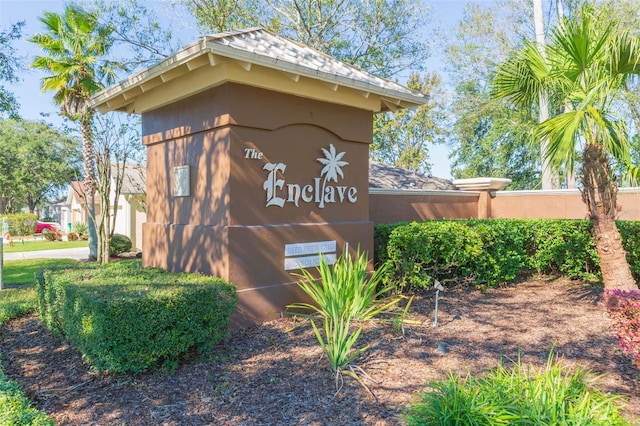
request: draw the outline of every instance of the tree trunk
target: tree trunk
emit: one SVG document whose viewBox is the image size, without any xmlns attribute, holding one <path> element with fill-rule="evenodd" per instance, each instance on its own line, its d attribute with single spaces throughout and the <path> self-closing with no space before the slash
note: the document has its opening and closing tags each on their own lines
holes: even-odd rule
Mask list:
<svg viewBox="0 0 640 426">
<path fill-rule="evenodd" d="M 95 198 L 96 188 L 94 176 L 94 160 L 93 137 L 91 125 L 91 117 L 90 112 L 85 112 L 82 117 L 81 124 L 81 130 L 83 157 L 85 196 L 85 200 L 87 205 L 88 219 L 89 249 L 89 260 L 97 260 L 98 252 L 98 240 L 96 231 Z"/>
<path fill-rule="evenodd" d="M 583 182 L 582 197 L 587 207 L 590 220 L 592 221 L 596 247 L 601 269 L 603 282 L 605 289 L 637 290 L 638 286 L 632 276 L 623 246 L 620 234 L 615 222 L 615 217 L 618 210 L 617 201 L 617 184 L 612 177 L 608 159 L 601 146 L 597 144 L 588 144 L 583 154 Z"/>
</svg>

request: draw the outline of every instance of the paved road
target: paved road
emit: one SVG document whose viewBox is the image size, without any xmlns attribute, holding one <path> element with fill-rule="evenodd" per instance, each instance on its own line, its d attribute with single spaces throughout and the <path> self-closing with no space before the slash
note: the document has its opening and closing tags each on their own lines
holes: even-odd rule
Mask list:
<svg viewBox="0 0 640 426">
<path fill-rule="evenodd" d="M 74 248 L 50 250 L 34 251 L 11 253 L 3 253 L 3 257 L 4 261 L 13 260 L 33 259 L 42 258 L 64 258 L 80 260 L 81 259 L 87 259 L 89 256 L 89 247 L 81 247 L 79 248 Z"/>
</svg>

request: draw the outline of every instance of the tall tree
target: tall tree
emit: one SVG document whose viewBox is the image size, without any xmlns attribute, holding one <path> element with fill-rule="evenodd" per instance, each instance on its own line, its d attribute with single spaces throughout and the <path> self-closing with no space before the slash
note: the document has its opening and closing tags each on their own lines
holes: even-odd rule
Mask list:
<svg viewBox="0 0 640 426">
<path fill-rule="evenodd" d="M 9 205 L 14 211 L 25 206 L 33 213 L 45 201 L 51 201 L 68 182 L 78 175 L 80 166 L 79 144 L 77 140 L 41 121 L 33 121 L 10 119 L 0 121 L 0 170 L 0 213 Z"/>
<path fill-rule="evenodd" d="M 82 138 L 83 163 L 84 167 L 84 180 L 89 218 L 89 236 L 90 258 L 98 259 L 98 245 L 95 224 L 95 205 L 93 201 L 96 193 L 95 176 L 95 160 L 92 123 L 94 112 L 88 105 L 90 96 L 115 81 L 115 70 L 112 64 L 104 59 L 112 44 L 112 28 L 100 25 L 98 14 L 85 11 L 76 5 L 72 4 L 66 6 L 63 14 L 47 12 L 39 19 L 45 28 L 45 32 L 33 36 L 30 41 L 37 44 L 44 53 L 44 56 L 37 56 L 31 66 L 49 74 L 42 79 L 42 91 L 54 92 L 54 100 L 60 107 L 61 114 L 79 124 Z"/>
<path fill-rule="evenodd" d="M 206 31 L 211 31 L 215 33 L 246 28 L 256 26 L 269 21 L 271 17 L 265 16 L 264 3 L 259 0 L 181 0 L 189 12 L 195 17 L 196 21 L 200 28 Z M 272 23 L 268 28 L 273 28 L 276 23 Z"/>
<path fill-rule="evenodd" d="M 99 18 L 100 25 L 113 29 L 112 40 L 117 49 L 110 49 L 110 59 L 122 65 L 127 72 L 144 67 L 149 67 L 169 56 L 181 46 L 174 39 L 170 21 L 160 24 L 155 8 L 149 8 L 146 4 L 139 0 L 82 0 L 82 7 L 89 13 L 95 13 Z M 166 8 L 173 7 L 167 3 Z M 156 8 L 163 6 L 156 4 Z"/>
<path fill-rule="evenodd" d="M 526 138 L 519 137 L 526 131 L 533 132 L 536 122 L 527 118 L 525 123 L 515 120 L 505 120 L 510 113 L 509 107 L 499 100 L 491 99 L 489 92 L 489 82 L 498 65 L 521 46 L 523 42 L 534 38 L 533 9 L 534 0 L 497 0 L 493 2 L 471 2 L 465 8 L 465 14 L 458 26 L 456 36 L 446 50 L 446 63 L 450 78 L 456 90 L 451 109 L 455 118 L 455 123 L 449 142 L 452 148 L 453 176 L 460 177 L 487 175 L 513 178 L 510 188 L 529 189 L 541 188 L 541 171 L 540 144 L 528 145 Z M 606 12 L 606 19 L 618 19 L 623 27 L 639 33 L 637 22 L 640 4 L 637 0 L 594 0 L 589 2 L 596 10 Z M 561 5 L 567 17 L 577 16 L 584 0 L 542 0 L 546 36 L 557 23 Z M 626 93 L 627 102 L 618 104 L 627 121 L 634 119 L 636 128 L 640 128 L 640 108 L 634 108 L 640 100 L 640 92 L 637 81 L 628 82 Z M 468 145 L 480 140 L 484 147 L 493 146 L 503 148 L 504 143 L 517 147 L 514 152 L 528 152 L 529 161 L 522 162 L 523 156 L 512 159 L 502 156 L 511 153 L 511 148 L 493 150 L 501 158 L 485 158 L 486 150 L 473 148 Z M 566 180 L 570 186 L 573 180 L 567 170 L 560 170 L 560 183 Z M 563 109 L 563 105 L 551 105 L 548 112 L 552 115 Z M 504 175 L 504 171 L 527 171 L 516 175 Z M 485 114 L 477 114 L 480 109 L 484 110 Z"/>
<path fill-rule="evenodd" d="M 18 72 L 22 67 L 22 65 L 16 50 L 12 45 L 12 42 L 20 38 L 22 29 L 25 25 L 25 21 L 20 21 L 9 28 L 0 30 L 0 81 L 4 81 L 10 83 L 15 83 L 19 81 Z M 1 84 L 0 86 L 0 115 L 5 114 L 12 118 L 18 118 L 18 103 L 13 94 Z"/>
<path fill-rule="evenodd" d="M 456 36 L 445 50 L 446 66 L 451 83 L 455 88 L 450 108 L 455 120 L 448 140 L 451 147 L 452 175 L 456 178 L 466 178 L 484 176 L 512 178 L 511 189 L 529 189 L 540 188 L 541 179 L 539 150 L 530 149 L 535 121 L 528 116 L 512 113 L 504 101 L 490 99 L 490 81 L 499 64 L 509 56 L 523 41 L 532 37 L 533 33 L 531 0 L 499 0 L 489 5 L 470 2 L 465 8 L 463 17 L 457 27 Z"/>
<path fill-rule="evenodd" d="M 567 105 L 567 109 L 537 125 L 537 135 L 549 141 L 548 160 L 557 165 L 563 165 L 571 172 L 579 161 L 582 165 L 578 175 L 582 185 L 582 197 L 593 225 L 596 248 L 600 261 L 604 285 L 608 289 L 638 289 L 632 277 L 615 221 L 617 209 L 617 182 L 612 170 L 613 159 L 635 178 L 640 178 L 640 169 L 631 163 L 631 151 L 625 123 L 612 109 L 613 101 L 622 95 L 627 81 L 640 75 L 640 39 L 625 31 L 617 21 L 612 21 L 607 14 L 596 14 L 592 8 L 585 4 L 579 18 L 565 19 L 553 30 L 545 55 L 536 44 L 526 43 L 523 49 L 501 65 L 494 81 L 494 97 L 508 100 L 523 110 L 530 112 L 542 93 L 548 93 L 556 105 Z"/>
<path fill-rule="evenodd" d="M 439 75 L 433 73 L 429 73 L 422 76 L 417 73 L 412 73 L 406 86 L 425 95 L 428 102 L 414 110 L 399 110 L 394 113 L 390 112 L 379 114 L 374 122 L 374 135 L 371 150 L 371 156 L 374 160 L 411 170 L 427 174 L 431 174 L 431 165 L 429 161 L 429 144 L 441 143 L 445 130 L 444 125 L 446 121 L 445 103 Z"/>
<path fill-rule="evenodd" d="M 140 173 L 134 167 L 130 167 L 130 163 L 135 166 L 141 159 L 141 152 L 144 148 L 140 143 L 140 123 L 130 120 L 118 113 L 110 113 L 96 116 L 95 125 L 96 178 L 97 194 L 100 200 L 100 212 L 96 219 L 100 248 L 100 263 L 108 263 L 110 259 L 110 243 L 115 227 L 118 211 L 118 205 L 126 173 Z M 127 178 L 136 180 L 136 176 Z"/>
<path fill-rule="evenodd" d="M 428 10 L 423 0 L 202 0 L 181 0 L 193 15 L 204 32 L 218 32 L 242 29 L 247 26 L 258 25 L 303 43 L 346 62 L 385 77 L 394 76 L 405 70 L 420 70 L 431 52 L 431 47 L 424 33 L 424 28 L 428 20 Z"/>
</svg>

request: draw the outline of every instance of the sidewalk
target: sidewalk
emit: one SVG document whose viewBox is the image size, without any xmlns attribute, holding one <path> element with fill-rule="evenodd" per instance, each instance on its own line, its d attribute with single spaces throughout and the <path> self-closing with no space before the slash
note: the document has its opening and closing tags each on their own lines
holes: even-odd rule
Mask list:
<svg viewBox="0 0 640 426">
<path fill-rule="evenodd" d="M 3 253 L 3 261 L 46 258 L 65 258 L 79 260 L 84 259 L 88 259 L 89 255 L 89 247 L 81 247 L 79 248 L 58 249 L 52 250 L 33 251 L 10 253 Z"/>
</svg>

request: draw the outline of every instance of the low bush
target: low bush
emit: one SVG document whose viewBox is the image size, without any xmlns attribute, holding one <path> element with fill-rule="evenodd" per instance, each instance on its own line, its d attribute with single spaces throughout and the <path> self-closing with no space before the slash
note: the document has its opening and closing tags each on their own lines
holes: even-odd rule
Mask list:
<svg viewBox="0 0 640 426">
<path fill-rule="evenodd" d="M 636 281 L 640 282 L 640 221 L 617 221 L 616 223 L 621 235 L 622 242 L 624 247 L 627 252 L 626 256 L 632 273 Z"/>
<path fill-rule="evenodd" d="M 462 222 L 448 221 L 434 221 L 421 223 L 414 222 L 396 228 L 390 233 L 387 248 L 387 253 L 390 273 L 389 278 L 402 289 L 413 287 L 424 288 L 431 286 L 436 279 L 442 282 L 463 278 L 474 280 L 475 276 L 474 265 L 478 257 L 482 255 L 483 244 L 478 234 Z"/>
<path fill-rule="evenodd" d="M 74 268 L 43 270 L 36 274 L 39 310 L 43 323 L 52 331 L 63 334 L 82 352 L 84 357 L 98 370 L 115 373 L 136 372 L 161 367 L 172 369 L 195 348 L 204 354 L 227 335 L 229 318 L 236 306 L 236 294 L 233 286 L 219 279 L 196 274 L 174 273 L 152 268 L 142 268 L 139 261 L 117 262 L 106 265 L 84 264 Z"/>
<path fill-rule="evenodd" d="M 36 230 L 37 216 L 32 213 L 18 213 L 16 214 L 9 214 L 2 216 L 7 218 L 8 225 L 9 227 L 8 231 L 10 235 L 15 236 L 21 236 L 30 235 L 34 234 Z"/>
<path fill-rule="evenodd" d="M 531 238 L 533 230 L 528 221 L 503 219 L 481 220 L 476 219 L 462 222 L 476 232 L 482 243 L 482 254 L 473 260 L 473 272 L 476 283 L 485 283 L 489 285 L 493 285 L 504 282 L 512 281 L 517 278 L 520 273 L 530 268 L 529 254 L 531 250 Z"/>
<path fill-rule="evenodd" d="M 432 383 L 427 390 L 419 394 L 418 400 L 410 406 L 404 415 L 408 426 L 429 425 L 483 425 L 591 425 L 596 426 L 631 425 L 621 414 L 617 401 L 619 397 L 607 394 L 591 386 L 592 378 L 590 372 L 580 369 L 571 371 L 554 361 L 552 354 L 545 368 L 535 373 L 532 367 L 523 366 L 520 362 L 515 363 L 511 368 L 507 368 L 502 364 L 482 377 L 476 378 L 470 374 L 465 377 L 451 376 L 446 380 Z"/>
<path fill-rule="evenodd" d="M 77 233 L 73 232 L 69 232 L 67 235 L 67 240 L 70 241 L 76 241 L 79 239 L 79 235 Z"/>
<path fill-rule="evenodd" d="M 533 251 L 531 255 L 531 266 L 538 272 L 550 274 L 557 274 L 576 279 L 598 279 L 600 273 L 598 259 L 593 236 L 591 222 L 584 220 L 566 220 L 546 219 L 529 221 L 532 228 L 532 241 Z"/>
<path fill-rule="evenodd" d="M 78 234 L 78 238 L 83 241 L 88 240 L 88 226 L 86 223 L 82 222 L 75 222 L 73 225 L 73 231 Z"/>
<path fill-rule="evenodd" d="M 431 286 L 436 278 L 445 284 L 452 281 L 491 286 L 516 279 L 520 273 L 534 272 L 565 275 L 571 278 L 600 279 L 599 264 L 590 222 L 583 220 L 529 219 L 499 219 L 475 220 L 440 221 L 442 220 L 376 226 L 376 241 L 377 265 L 388 263 L 392 272 L 388 277 L 398 289 L 405 290 L 411 287 L 425 288 Z M 640 279 L 640 221 L 619 221 L 618 225 L 631 269 L 636 279 Z"/>
<path fill-rule="evenodd" d="M 374 258 L 373 260 L 375 265 L 383 265 L 388 259 L 387 248 L 390 235 L 392 231 L 398 227 L 407 225 L 410 222 L 397 222 L 399 223 L 387 224 L 379 224 L 374 227 Z"/>
<path fill-rule="evenodd" d="M 613 319 L 615 333 L 621 348 L 630 355 L 635 365 L 640 368 L 640 290 L 629 291 L 615 290 L 607 290 L 605 293 L 605 302 L 609 315 Z"/>
<path fill-rule="evenodd" d="M 50 242 L 56 241 L 60 241 L 62 240 L 62 236 L 61 232 L 57 231 L 53 231 L 49 232 L 43 232 L 42 234 L 47 241 L 52 241 Z"/>
<path fill-rule="evenodd" d="M 110 240 L 110 257 L 116 256 L 122 253 L 129 252 L 132 247 L 132 241 L 128 236 L 120 234 L 114 234 Z"/>
</svg>

